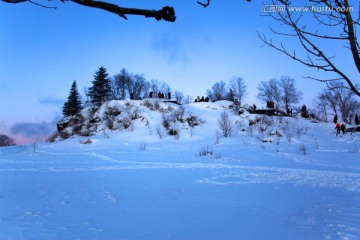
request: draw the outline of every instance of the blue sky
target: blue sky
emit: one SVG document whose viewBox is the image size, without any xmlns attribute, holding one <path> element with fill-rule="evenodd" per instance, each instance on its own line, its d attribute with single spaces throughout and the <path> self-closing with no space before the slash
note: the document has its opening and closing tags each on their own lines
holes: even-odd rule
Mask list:
<svg viewBox="0 0 360 240">
<path fill-rule="evenodd" d="M 324 87 L 319 83 L 301 78 L 311 74 L 311 70 L 268 47 L 262 47 L 262 43 L 257 35 L 257 31 L 271 35 L 268 26 L 279 26 L 269 18 L 261 16 L 262 3 L 255 1 L 249 3 L 244 0 L 213 0 L 208 8 L 204 9 L 193 0 L 170 0 L 166 1 L 154 0 L 138 0 L 136 1 L 121 1 L 122 6 L 157 9 L 169 4 L 175 8 L 177 19 L 175 23 L 146 19 L 141 16 L 129 16 L 127 21 L 113 14 L 101 10 L 84 7 L 71 2 L 64 3 L 53 1 L 45 2 L 59 6 L 57 10 L 47 9 L 28 3 L 14 5 L 1 2 L 0 15 L 0 132 L 11 135 L 20 143 L 42 137 L 55 128 L 55 123 L 61 116 L 61 109 L 68 95 L 72 82 L 76 80 L 81 94 L 84 87 L 90 87 L 94 72 L 101 66 L 105 66 L 111 76 L 117 74 L 123 67 L 133 73 L 142 73 L 149 80 L 154 79 L 167 82 L 172 88 L 194 97 L 203 95 L 216 82 L 222 80 L 227 81 L 234 76 L 242 77 L 248 85 L 248 95 L 246 99 L 249 103 L 257 103 L 257 87 L 260 82 L 283 76 L 290 76 L 296 79 L 297 86 L 303 93 L 303 103 L 311 104 L 313 99 Z M 284 40 L 290 46 L 294 45 L 288 40 Z"/>
</svg>

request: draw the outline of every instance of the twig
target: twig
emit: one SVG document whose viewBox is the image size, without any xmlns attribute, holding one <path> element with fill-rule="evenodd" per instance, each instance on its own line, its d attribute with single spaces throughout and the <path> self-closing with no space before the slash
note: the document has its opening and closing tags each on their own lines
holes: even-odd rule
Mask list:
<svg viewBox="0 0 360 240">
<path fill-rule="evenodd" d="M 57 9 L 57 7 L 46 6 L 32 1 L 33 0 L 26 0 L 29 2 L 33 4 L 44 8 L 51 9 Z"/>
<path fill-rule="evenodd" d="M 196 2 L 201 5 L 205 8 L 209 6 L 210 2 L 210 0 L 207 0 L 207 3 L 203 3 L 199 1 Z"/>
</svg>

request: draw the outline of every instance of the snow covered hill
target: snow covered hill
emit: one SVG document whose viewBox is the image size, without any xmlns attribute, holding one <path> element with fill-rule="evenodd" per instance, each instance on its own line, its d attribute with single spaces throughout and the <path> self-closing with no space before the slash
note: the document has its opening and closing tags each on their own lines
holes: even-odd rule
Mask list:
<svg viewBox="0 0 360 240">
<path fill-rule="evenodd" d="M 198 240 L 227 239 L 360 239 L 360 164 L 359 157 L 360 133 L 347 133 L 336 136 L 333 124 L 313 122 L 304 118 L 271 117 L 246 113 L 235 115 L 229 102 L 207 103 L 203 102 L 180 106 L 172 103 L 143 101 L 113 101 L 103 106 L 97 111 L 85 110 L 82 119 L 62 126 L 64 136 L 70 138 L 57 142 L 0 148 L 0 239 L 55 239 L 153 239 Z M 228 116 L 232 127 L 230 137 L 223 137 L 218 122 L 224 114 Z"/>
</svg>

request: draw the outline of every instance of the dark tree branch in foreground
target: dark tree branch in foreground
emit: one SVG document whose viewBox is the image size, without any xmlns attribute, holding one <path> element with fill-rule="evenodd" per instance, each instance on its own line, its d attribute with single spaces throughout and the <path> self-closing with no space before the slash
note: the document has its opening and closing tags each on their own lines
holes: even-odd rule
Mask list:
<svg viewBox="0 0 360 240">
<path fill-rule="evenodd" d="M 175 22 L 176 19 L 174 7 L 166 6 L 159 10 L 142 9 L 132 8 L 125 8 L 118 5 L 102 1 L 90 0 L 59 0 L 63 2 L 65 1 L 69 1 L 85 6 L 105 10 L 115 14 L 127 20 L 127 15 L 139 15 L 143 16 L 147 18 L 154 18 L 157 20 L 163 20 L 171 22 Z M 58 7 L 45 6 L 47 5 L 37 3 L 32 0 L 0 0 L 7 3 L 11 3 L 16 4 L 18 3 L 29 2 L 35 5 L 40 6 L 46 8 L 50 8 L 55 9 Z M 206 8 L 210 5 L 210 0 L 207 0 L 207 2 L 203 3 L 199 1 L 196 2 Z M 246 0 L 249 2 L 252 0 Z"/>
<path fill-rule="evenodd" d="M 127 15 L 139 15 L 143 16 L 147 18 L 154 18 L 157 20 L 163 20 L 171 22 L 174 22 L 176 18 L 174 9 L 172 7 L 166 6 L 159 10 L 138 9 L 136 8 L 126 8 L 118 6 L 118 5 L 102 1 L 84 0 L 69 0 L 69 1 L 85 6 L 95 8 L 108 11 L 117 15 L 127 20 Z M 4 2 L 16 4 L 17 3 L 29 2 L 36 5 L 48 8 L 52 8 L 56 9 L 56 7 L 48 7 L 42 4 L 37 3 L 30 0 L 0 0 Z"/>
<path fill-rule="evenodd" d="M 144 16 L 148 18 L 151 17 L 156 19 L 157 20 L 162 20 L 162 19 L 166 21 L 174 22 L 176 18 L 174 9 L 172 7 L 166 6 L 159 10 L 148 10 L 132 8 L 126 8 L 120 7 L 117 5 L 106 2 L 89 0 L 71 0 L 71 1 L 81 5 L 90 7 L 97 8 L 111 12 L 116 14 L 124 18 L 125 19 L 127 19 L 126 15 L 140 15 Z"/>
</svg>

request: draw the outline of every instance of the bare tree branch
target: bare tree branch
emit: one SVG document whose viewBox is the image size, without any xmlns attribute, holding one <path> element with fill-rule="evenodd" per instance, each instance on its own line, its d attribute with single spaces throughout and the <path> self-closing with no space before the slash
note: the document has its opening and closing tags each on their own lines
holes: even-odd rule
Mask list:
<svg viewBox="0 0 360 240">
<path fill-rule="evenodd" d="M 53 9 L 57 9 L 57 7 L 53 6 L 47 6 L 34 2 L 31 0 L 26 0 L 33 4 L 44 8 Z"/>
<path fill-rule="evenodd" d="M 306 57 L 297 56 L 295 52 L 292 53 L 286 49 L 283 44 L 277 45 L 273 44 L 272 39 L 268 40 L 264 35 L 257 34 L 265 45 L 269 46 L 306 66 L 327 72 L 333 72 L 339 76 L 338 80 L 340 79 L 345 81 L 350 90 L 360 97 L 360 92 L 356 84 L 353 82 L 356 78 L 352 80 L 341 70 L 334 63 L 334 56 L 330 57 L 321 50 L 321 46 L 319 40 L 323 40 L 344 41 L 348 43 L 348 49 L 350 49 L 353 63 L 360 74 L 360 67 L 359 44 L 357 39 L 355 26 L 358 24 L 352 18 L 349 5 L 348 0 L 307 0 L 320 8 L 324 6 L 331 10 L 325 13 L 317 10 L 313 10 L 314 21 L 324 28 L 319 28 L 323 33 L 325 26 L 326 28 L 332 34 L 322 33 L 317 30 L 311 30 L 305 25 L 301 27 L 301 22 L 304 12 L 296 13 L 296 11 L 291 11 L 290 0 L 272 0 L 273 5 L 280 3 L 285 5 L 284 11 L 270 12 L 267 14 L 273 19 L 290 28 L 293 32 L 289 33 L 276 31 L 272 28 L 269 28 L 273 34 L 289 37 L 296 37 L 301 46 L 304 50 Z M 322 81 L 321 79 L 306 77 L 313 80 Z M 326 83 L 331 80 L 322 80 Z M 310 28 L 316 25 L 312 24 Z"/>
<path fill-rule="evenodd" d="M 3 2 L 17 4 L 15 3 L 20 3 L 28 1 L 26 0 L 2 0 Z"/>
<path fill-rule="evenodd" d="M 126 15 L 140 15 L 144 16 L 148 18 L 151 17 L 156 19 L 157 20 L 162 20 L 162 19 L 166 21 L 174 22 L 176 18 L 174 9 L 172 7 L 166 6 L 159 10 L 148 10 L 132 8 L 126 8 L 120 7 L 117 5 L 110 3 L 101 1 L 85 0 L 71 0 L 72 2 L 85 6 L 102 9 L 116 14 L 125 19 L 127 19 Z"/>
<path fill-rule="evenodd" d="M 141 15 L 147 18 L 154 18 L 157 20 L 163 20 L 173 22 L 176 20 L 175 11 L 172 7 L 166 6 L 159 10 L 149 10 L 145 9 L 127 8 L 121 7 L 115 4 L 110 3 L 102 1 L 90 0 L 68 0 L 70 1 L 84 6 L 96 8 L 108 11 L 117 15 L 127 20 L 127 15 Z M 4 2 L 16 4 L 17 3 L 29 2 L 36 5 L 47 8 L 52 8 L 56 9 L 56 7 L 48 7 L 44 5 L 34 2 L 31 0 L 0 0 Z"/>
<path fill-rule="evenodd" d="M 210 2 L 210 0 L 207 0 L 207 3 L 203 3 L 199 1 L 196 2 L 201 5 L 205 8 L 209 6 Z"/>
</svg>

